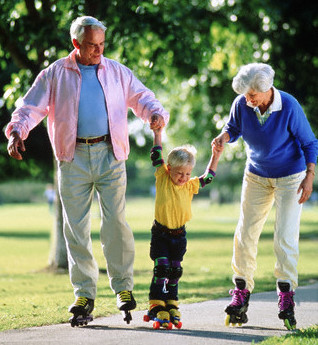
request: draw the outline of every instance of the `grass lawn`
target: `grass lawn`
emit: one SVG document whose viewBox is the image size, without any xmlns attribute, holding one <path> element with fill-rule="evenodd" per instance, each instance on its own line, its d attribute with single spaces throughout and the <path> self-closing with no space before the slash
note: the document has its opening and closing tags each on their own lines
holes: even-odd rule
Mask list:
<svg viewBox="0 0 318 345">
<path fill-rule="evenodd" d="M 48 273 L 46 269 L 50 246 L 50 233 L 53 226 L 54 217 L 50 213 L 46 204 L 10 204 L 0 206 L 0 329 L 3 330 L 66 322 L 70 315 L 66 309 L 75 300 L 67 273 L 55 274 Z M 188 249 L 183 262 L 184 273 L 180 281 L 179 296 L 182 303 L 190 303 L 228 296 L 228 290 L 232 288 L 231 275 L 232 240 L 239 213 L 239 204 L 221 205 L 211 205 L 207 199 L 195 199 L 193 203 L 193 219 L 187 224 L 188 238 Z M 141 198 L 127 200 L 127 219 L 134 232 L 136 249 L 134 294 L 138 304 L 138 310 L 146 310 L 153 264 L 149 257 L 150 228 L 153 218 L 154 200 Z M 318 279 L 317 265 L 318 243 L 318 206 L 304 208 L 301 229 L 299 272 L 299 284 L 303 285 Z M 98 209 L 95 204 L 92 210 L 92 232 L 94 255 L 101 269 L 94 317 L 105 316 L 117 312 L 115 296 L 110 289 L 105 271 L 105 264 L 99 240 L 99 218 Z M 255 292 L 275 289 L 275 280 L 273 273 L 275 260 L 273 250 L 273 226 L 274 212 L 272 212 L 266 224 L 260 240 L 258 255 L 258 267 L 255 278 Z"/>
</svg>

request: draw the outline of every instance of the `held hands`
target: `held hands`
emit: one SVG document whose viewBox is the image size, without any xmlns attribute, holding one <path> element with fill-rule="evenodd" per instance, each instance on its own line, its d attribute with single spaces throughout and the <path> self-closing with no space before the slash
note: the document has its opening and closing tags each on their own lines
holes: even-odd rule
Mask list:
<svg viewBox="0 0 318 345">
<path fill-rule="evenodd" d="M 230 137 L 228 133 L 226 132 L 224 132 L 222 133 L 212 140 L 211 144 L 212 148 L 215 146 L 217 150 L 221 150 L 221 152 L 223 151 L 225 143 L 227 143 L 230 139 Z"/>
<path fill-rule="evenodd" d="M 165 123 L 163 117 L 160 115 L 155 114 L 151 116 L 150 125 L 150 129 L 152 129 L 155 133 L 157 132 L 161 132 L 161 131 L 165 125 Z"/>
<path fill-rule="evenodd" d="M 11 132 L 7 147 L 8 154 L 12 157 L 18 160 L 22 160 L 23 158 L 20 152 L 19 153 L 19 148 L 23 153 L 25 150 L 25 148 L 23 140 L 22 140 L 17 132 Z"/>
</svg>

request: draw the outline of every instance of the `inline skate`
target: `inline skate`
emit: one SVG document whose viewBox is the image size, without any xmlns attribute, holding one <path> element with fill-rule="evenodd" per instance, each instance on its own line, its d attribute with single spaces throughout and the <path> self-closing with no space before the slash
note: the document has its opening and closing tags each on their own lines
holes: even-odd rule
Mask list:
<svg viewBox="0 0 318 345">
<path fill-rule="evenodd" d="M 132 319 L 132 317 L 130 311 L 136 308 L 136 302 L 131 291 L 126 290 L 120 291 L 122 292 L 117 293 L 117 306 L 120 311 L 121 311 L 123 316 L 123 319 L 128 325 Z"/>
<path fill-rule="evenodd" d="M 246 288 L 246 282 L 242 279 L 236 278 L 235 283 L 236 285 L 234 290 L 230 290 L 230 294 L 233 296 L 230 304 L 224 309 L 227 314 L 225 320 L 225 325 L 227 326 L 231 325 L 232 326 L 236 326 L 236 325 L 240 326 L 248 321 L 247 314 L 246 315 L 248 308 L 249 304 L 250 292 Z"/>
<path fill-rule="evenodd" d="M 286 282 L 278 282 L 278 287 L 279 291 L 278 295 L 279 297 L 278 304 L 279 310 L 278 317 L 284 321 L 284 326 L 289 330 L 295 330 L 296 328 L 296 320 L 294 314 L 294 308 L 295 304 L 293 298 L 295 294 L 290 288 L 290 284 Z"/>
<path fill-rule="evenodd" d="M 69 319 L 69 323 L 70 321 L 72 327 L 79 326 L 87 325 L 89 321 L 90 322 L 93 321 L 93 317 L 91 314 L 94 308 L 94 301 L 95 300 L 84 297 L 77 297 L 75 301 L 69 308 L 69 312 L 75 314 Z"/>
</svg>

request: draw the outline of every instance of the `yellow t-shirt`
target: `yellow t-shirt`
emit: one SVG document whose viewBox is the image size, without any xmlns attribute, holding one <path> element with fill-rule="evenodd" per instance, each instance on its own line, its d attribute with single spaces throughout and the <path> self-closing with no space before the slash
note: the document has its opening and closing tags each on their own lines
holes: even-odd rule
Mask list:
<svg viewBox="0 0 318 345">
<path fill-rule="evenodd" d="M 200 185 L 199 178 L 197 177 L 192 178 L 185 184 L 181 186 L 175 185 L 172 181 L 168 172 L 166 164 L 162 164 L 155 172 L 156 184 L 155 218 L 159 223 L 171 229 L 178 228 L 186 224 L 186 222 L 190 220 L 192 216 L 191 208 L 191 204 L 194 194 L 198 194 Z"/>
</svg>

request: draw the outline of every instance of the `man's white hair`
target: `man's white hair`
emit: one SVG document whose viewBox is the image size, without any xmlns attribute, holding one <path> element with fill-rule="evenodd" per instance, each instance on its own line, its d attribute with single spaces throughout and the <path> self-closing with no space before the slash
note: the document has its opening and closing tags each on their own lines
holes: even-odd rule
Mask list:
<svg viewBox="0 0 318 345">
<path fill-rule="evenodd" d="M 93 17 L 89 16 L 83 16 L 75 19 L 72 23 L 70 29 L 70 35 L 72 40 L 75 39 L 81 44 L 82 43 L 85 29 L 88 26 L 93 28 L 91 29 L 102 29 L 105 33 L 106 29 L 106 28 L 100 21 Z"/>
</svg>

